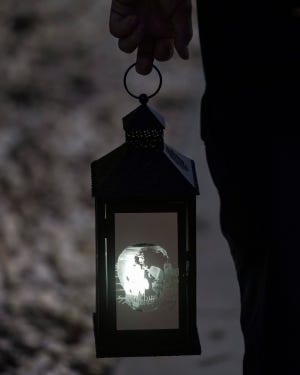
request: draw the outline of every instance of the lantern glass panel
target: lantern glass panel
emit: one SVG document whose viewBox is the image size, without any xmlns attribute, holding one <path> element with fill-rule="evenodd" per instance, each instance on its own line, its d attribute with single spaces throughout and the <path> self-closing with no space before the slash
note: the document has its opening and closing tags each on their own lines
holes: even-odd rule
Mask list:
<svg viewBox="0 0 300 375">
<path fill-rule="evenodd" d="M 179 329 L 179 296 L 178 273 L 178 212 L 149 212 L 121 213 L 115 212 L 115 271 L 116 325 L 117 330 L 174 329 Z"/>
</svg>

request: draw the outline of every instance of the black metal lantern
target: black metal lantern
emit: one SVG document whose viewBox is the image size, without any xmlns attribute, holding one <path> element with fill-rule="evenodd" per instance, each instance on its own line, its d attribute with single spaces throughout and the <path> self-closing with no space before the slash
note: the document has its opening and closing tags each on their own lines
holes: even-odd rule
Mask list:
<svg viewBox="0 0 300 375">
<path fill-rule="evenodd" d="M 95 199 L 96 215 L 96 312 L 94 316 L 94 328 L 97 357 L 176 355 L 200 354 L 201 350 L 196 325 L 196 195 L 199 194 L 194 162 L 164 143 L 163 136 L 165 124 L 161 115 L 147 105 L 148 95 L 142 94 L 139 98 L 141 102 L 140 106 L 123 118 L 123 125 L 126 135 L 126 142 L 108 154 L 92 163 L 92 192 Z M 134 64 L 127 70 L 124 78 L 125 88 L 127 73 Z M 159 70 L 154 66 L 159 74 L 161 87 L 161 76 Z"/>
</svg>

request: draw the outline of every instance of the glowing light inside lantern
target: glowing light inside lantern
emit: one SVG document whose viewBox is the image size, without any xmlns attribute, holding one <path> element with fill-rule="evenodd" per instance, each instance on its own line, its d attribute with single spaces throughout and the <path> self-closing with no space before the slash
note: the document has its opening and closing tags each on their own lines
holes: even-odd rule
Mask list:
<svg viewBox="0 0 300 375">
<path fill-rule="evenodd" d="M 173 268 L 171 264 L 166 250 L 159 245 L 147 244 L 136 244 L 138 245 L 129 246 L 124 249 L 119 256 L 116 266 L 117 294 L 117 298 L 118 302 L 128 304 L 133 310 L 146 311 L 156 310 L 164 300 L 167 294 L 170 298 L 170 289 L 174 289 L 177 283 L 178 275 L 178 270 Z"/>
</svg>

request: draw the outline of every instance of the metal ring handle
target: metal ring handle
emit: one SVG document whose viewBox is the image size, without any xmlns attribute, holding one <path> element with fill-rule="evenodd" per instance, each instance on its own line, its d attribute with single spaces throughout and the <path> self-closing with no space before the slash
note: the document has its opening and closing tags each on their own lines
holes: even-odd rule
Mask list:
<svg viewBox="0 0 300 375">
<path fill-rule="evenodd" d="M 127 82 L 127 76 L 129 72 L 136 64 L 137 63 L 134 63 L 127 69 L 124 75 L 124 79 L 123 80 L 124 86 L 128 94 L 133 97 L 140 100 L 143 103 L 147 103 L 148 99 L 152 98 L 153 97 L 160 91 L 162 84 L 162 77 L 161 73 L 158 68 L 154 65 L 153 66 L 153 67 L 156 71 L 158 73 L 159 79 L 159 85 L 157 89 L 154 93 L 150 95 L 142 94 L 138 96 L 134 94 L 128 89 Z"/>
</svg>

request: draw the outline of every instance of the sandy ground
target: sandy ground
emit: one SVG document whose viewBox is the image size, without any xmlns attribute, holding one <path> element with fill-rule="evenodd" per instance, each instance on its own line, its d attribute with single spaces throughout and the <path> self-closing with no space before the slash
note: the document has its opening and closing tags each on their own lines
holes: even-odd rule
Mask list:
<svg viewBox="0 0 300 375">
<path fill-rule="evenodd" d="M 166 142 L 196 161 L 201 194 L 198 200 L 198 324 L 203 353 L 202 357 L 183 357 L 173 358 L 96 360 L 91 315 L 94 310 L 95 276 L 94 210 L 90 185 L 90 162 L 104 155 L 125 141 L 120 119 L 138 104 L 123 90 L 122 81 L 125 70 L 134 60 L 134 55 L 126 55 L 118 50 L 116 40 L 110 36 L 108 29 L 109 2 L 97 0 L 32 0 L 28 2 L 13 0 L 2 0 L 0 4 L 0 63 L 1 79 L 0 102 L 1 113 L 0 130 L 0 218 L 0 373 L 4 375 L 37 375 L 164 374 L 169 371 L 175 374 L 236 375 L 241 374 L 242 339 L 238 326 L 239 312 L 239 299 L 233 266 L 227 246 L 220 234 L 218 223 L 218 198 L 207 170 L 199 124 L 200 100 L 205 85 L 203 75 L 197 29 L 191 44 L 191 59 L 187 62 L 176 57 L 170 62 L 157 64 L 162 71 L 164 82 L 160 94 L 152 100 L 152 105 L 164 115 L 168 124 L 165 134 Z M 143 78 L 133 74 L 129 77 L 133 90 L 152 90 L 156 75 Z"/>
</svg>

